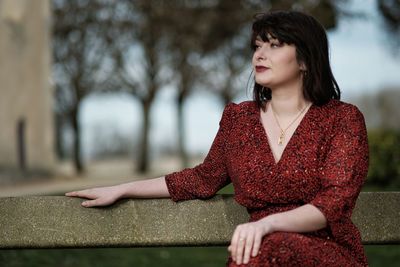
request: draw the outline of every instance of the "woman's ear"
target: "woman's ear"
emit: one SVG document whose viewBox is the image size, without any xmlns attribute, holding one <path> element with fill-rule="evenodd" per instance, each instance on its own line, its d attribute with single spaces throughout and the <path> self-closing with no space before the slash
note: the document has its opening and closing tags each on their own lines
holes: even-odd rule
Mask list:
<svg viewBox="0 0 400 267">
<path fill-rule="evenodd" d="M 307 71 L 307 68 L 305 64 L 303 63 L 305 62 L 301 62 L 299 65 L 300 69 L 300 71 Z"/>
</svg>

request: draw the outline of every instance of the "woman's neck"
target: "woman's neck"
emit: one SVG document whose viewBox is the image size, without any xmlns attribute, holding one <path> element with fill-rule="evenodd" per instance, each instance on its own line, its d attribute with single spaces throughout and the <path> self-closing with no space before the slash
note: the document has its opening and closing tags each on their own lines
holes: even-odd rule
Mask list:
<svg viewBox="0 0 400 267">
<path fill-rule="evenodd" d="M 302 93 L 302 91 L 298 90 L 272 90 L 272 98 L 269 105 L 271 105 L 275 113 L 281 118 L 286 117 L 290 117 L 296 115 L 299 111 L 303 109 L 311 103 L 305 99 Z"/>
</svg>

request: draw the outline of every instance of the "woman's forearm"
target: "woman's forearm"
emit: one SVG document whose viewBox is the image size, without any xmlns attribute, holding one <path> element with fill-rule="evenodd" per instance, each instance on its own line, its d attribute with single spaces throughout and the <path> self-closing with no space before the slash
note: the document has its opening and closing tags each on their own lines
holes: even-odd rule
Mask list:
<svg viewBox="0 0 400 267">
<path fill-rule="evenodd" d="M 80 204 L 85 207 L 105 206 L 113 204 L 117 200 L 121 198 L 155 198 L 170 197 L 170 195 L 165 181 L 165 177 L 160 177 L 158 178 L 138 181 L 112 186 L 87 189 L 79 191 L 75 191 L 66 193 L 65 195 L 71 197 L 77 197 L 84 198 L 89 199 Z"/>
<path fill-rule="evenodd" d="M 327 226 L 327 222 L 325 217 L 319 209 L 314 206 L 310 204 L 306 204 L 295 209 L 283 212 L 270 215 L 261 220 L 271 225 L 272 231 L 301 232 L 309 232 L 318 230 Z"/>
<path fill-rule="evenodd" d="M 157 198 L 170 197 L 170 196 L 165 180 L 165 176 L 157 178 L 136 181 L 132 182 L 118 185 L 118 187 L 121 193 L 121 198 Z"/>
</svg>

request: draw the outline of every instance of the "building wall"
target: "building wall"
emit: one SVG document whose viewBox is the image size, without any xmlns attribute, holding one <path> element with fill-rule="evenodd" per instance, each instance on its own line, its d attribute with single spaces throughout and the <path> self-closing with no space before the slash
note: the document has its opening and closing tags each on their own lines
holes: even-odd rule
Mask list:
<svg viewBox="0 0 400 267">
<path fill-rule="evenodd" d="M 25 130 L 24 134 L 26 170 L 38 170 L 51 171 L 54 164 L 52 103 L 52 89 L 50 84 L 51 70 L 51 59 L 50 37 L 51 31 L 50 0 L 35 1 L 29 0 L 0 0 L 0 168 L 7 169 L 7 168 L 16 169 L 20 168 L 18 148 L 18 137 L 17 133 L 18 123 L 21 119 L 25 121 Z"/>
</svg>

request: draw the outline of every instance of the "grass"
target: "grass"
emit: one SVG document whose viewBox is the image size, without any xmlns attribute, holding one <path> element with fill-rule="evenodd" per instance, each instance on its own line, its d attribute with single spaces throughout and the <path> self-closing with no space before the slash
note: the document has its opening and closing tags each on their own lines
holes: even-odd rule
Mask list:
<svg viewBox="0 0 400 267">
<path fill-rule="evenodd" d="M 181 248 L 145 248 L 93 249 L 61 249 L 39 250 L 4 250 L 0 251 L 0 266 L 9 267 L 45 267 L 49 266 L 60 267 L 89 267 L 93 266 L 100 267 L 113 266 L 126 267 L 130 266 L 143 267 L 161 266 L 170 267 L 188 266 L 193 267 L 208 267 L 225 266 L 228 255 L 226 248 L 220 247 L 195 247 Z M 379 266 L 391 267 L 400 266 L 400 246 L 396 245 L 369 245 L 365 247 L 370 267 Z"/>
<path fill-rule="evenodd" d="M 102 267 L 110 266 L 129 267 L 133 266 L 140 267 L 163 266 L 167 267 L 178 266 L 205 267 L 224 266 L 227 258 L 228 254 L 225 248 L 218 247 L 196 248 L 192 247 L 188 248 L 129 248 L 109 249 L 71 249 L 31 250 L 6 250 L 0 251 L 0 266 L 9 267 L 44 267 L 48 266 L 61 267 L 87 267 L 91 266 Z"/>
<path fill-rule="evenodd" d="M 379 267 L 383 266 L 388 267 L 395 267 L 400 266 L 400 245 L 369 245 L 365 246 L 365 251 L 367 255 L 369 264 L 370 267 Z"/>
</svg>

